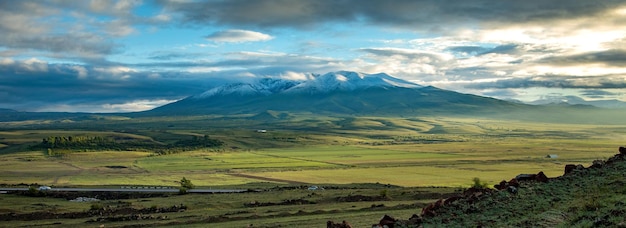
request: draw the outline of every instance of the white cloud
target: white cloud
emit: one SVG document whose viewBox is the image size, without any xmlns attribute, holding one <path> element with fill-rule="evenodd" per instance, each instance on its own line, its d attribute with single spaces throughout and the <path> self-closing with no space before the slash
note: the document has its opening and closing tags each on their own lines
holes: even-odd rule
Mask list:
<svg viewBox="0 0 626 228">
<path fill-rule="evenodd" d="M 269 35 L 262 33 L 253 31 L 243 30 L 226 30 L 224 31 L 216 32 L 212 34 L 205 37 L 208 40 L 215 42 L 235 43 L 248 42 L 265 41 L 273 39 L 273 37 Z"/>
<path fill-rule="evenodd" d="M 306 80 L 310 78 L 310 75 L 305 73 L 301 73 L 289 71 L 279 75 L 280 78 L 290 80 Z"/>
<path fill-rule="evenodd" d="M 35 111 L 44 112 L 77 112 L 100 113 L 134 112 L 150 110 L 163 105 L 177 101 L 178 100 L 159 99 L 154 100 L 137 100 L 131 101 L 124 103 L 117 103 L 113 104 L 109 103 L 105 104 L 58 104 L 47 106 L 43 105 Z"/>
<path fill-rule="evenodd" d="M 177 101 L 178 100 L 172 100 L 161 99 L 157 100 L 138 100 L 120 104 L 104 104 L 99 106 L 101 109 L 97 110 L 98 107 L 94 107 L 93 112 L 100 112 L 104 113 L 111 112 L 134 112 L 150 110 L 163 105 Z"/>
<path fill-rule="evenodd" d="M 24 69 L 33 72 L 48 72 L 48 63 L 44 61 L 40 60 L 36 58 L 32 58 L 21 62 L 21 64 L 20 66 Z"/>
<path fill-rule="evenodd" d="M 76 71 L 78 76 L 78 78 L 84 79 L 85 78 L 88 76 L 88 72 L 86 68 L 85 67 L 76 65 L 71 67 L 70 68 Z"/>
</svg>

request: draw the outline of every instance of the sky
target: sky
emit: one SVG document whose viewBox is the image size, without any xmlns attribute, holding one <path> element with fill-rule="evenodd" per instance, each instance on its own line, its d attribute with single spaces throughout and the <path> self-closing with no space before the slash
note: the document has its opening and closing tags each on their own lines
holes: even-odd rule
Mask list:
<svg viewBox="0 0 626 228">
<path fill-rule="evenodd" d="M 499 0 L 211 0 L 204 1 L 185 0 L 0 0 L 0 107 L 24 111 L 98 112 L 127 112 L 147 110 L 196 94 L 225 83 L 253 80 L 262 77 L 295 78 L 308 73 L 320 74 L 343 70 L 367 73 L 386 73 L 392 76 L 420 84 L 484 96 L 528 102 L 543 99 L 563 99 L 567 96 L 588 100 L 615 100 L 626 102 L 626 1 L 546 0 L 505 1 Z"/>
</svg>

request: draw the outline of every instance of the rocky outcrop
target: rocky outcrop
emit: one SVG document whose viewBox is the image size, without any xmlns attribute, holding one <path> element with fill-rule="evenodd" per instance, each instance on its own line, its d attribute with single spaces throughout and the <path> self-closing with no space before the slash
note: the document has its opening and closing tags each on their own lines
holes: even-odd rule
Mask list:
<svg viewBox="0 0 626 228">
<path fill-rule="evenodd" d="M 437 215 L 448 207 L 454 207 L 458 208 L 459 204 L 469 204 L 469 209 L 465 213 L 477 212 L 476 208 L 472 206 L 477 202 L 482 199 L 490 196 L 497 192 L 506 191 L 511 194 L 517 194 L 522 182 L 535 182 L 544 183 L 551 181 L 542 171 L 536 174 L 520 174 L 508 181 L 503 180 L 498 184 L 494 185 L 494 189 L 473 187 L 465 190 L 462 194 L 442 199 L 430 204 L 423 208 L 420 215 L 415 214 L 407 220 L 396 219 L 388 215 L 383 216 L 377 224 L 372 225 L 372 228 L 414 227 L 421 227 L 426 219 L 437 216 Z M 571 175 L 583 175 L 587 169 L 597 169 L 609 166 L 617 162 L 622 162 L 626 160 L 626 148 L 619 146 L 619 153 L 605 161 L 601 160 L 593 161 L 591 165 L 586 169 L 583 165 L 567 164 L 564 169 L 564 176 Z M 562 178 L 558 176 L 556 179 Z"/>
<path fill-rule="evenodd" d="M 345 220 L 340 223 L 336 223 L 332 221 L 327 221 L 327 228 L 352 228 L 351 224 L 347 222 Z"/>
</svg>

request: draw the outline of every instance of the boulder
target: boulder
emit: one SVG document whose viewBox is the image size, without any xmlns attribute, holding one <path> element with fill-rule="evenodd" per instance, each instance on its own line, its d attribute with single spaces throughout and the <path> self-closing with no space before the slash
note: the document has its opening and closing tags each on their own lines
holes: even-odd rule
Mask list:
<svg viewBox="0 0 626 228">
<path fill-rule="evenodd" d="M 502 190 L 507 188 L 508 184 L 505 180 L 502 180 L 499 184 L 495 185 L 494 184 L 494 188 L 498 190 Z"/>
<path fill-rule="evenodd" d="M 606 161 L 600 160 L 595 160 L 591 163 L 593 164 L 588 168 L 602 168 L 604 166 L 605 162 Z"/>
<path fill-rule="evenodd" d="M 520 174 L 515 177 L 515 179 L 518 181 L 526 181 L 535 180 L 536 178 L 536 174 Z"/>
<path fill-rule="evenodd" d="M 511 179 L 508 183 L 509 186 L 513 186 L 517 188 L 521 187 L 520 186 L 519 181 L 518 183 L 517 179 L 513 178 L 514 179 Z"/>
<path fill-rule="evenodd" d="M 512 186 L 508 186 L 507 191 L 510 193 L 515 194 L 519 191 L 518 190 L 516 187 Z"/>
<path fill-rule="evenodd" d="M 548 182 L 549 178 L 542 172 L 544 171 L 540 171 L 539 173 L 535 175 L 535 180 L 539 182 L 544 182 L 542 183 Z"/>
<path fill-rule="evenodd" d="M 571 173 L 576 169 L 576 165 L 572 164 L 567 164 L 564 169 L 564 175 L 567 175 Z"/>
<path fill-rule="evenodd" d="M 347 222 L 345 220 L 340 223 L 336 223 L 332 221 L 328 220 L 330 221 L 327 221 L 327 228 L 352 228 L 352 226 Z"/>
<path fill-rule="evenodd" d="M 383 227 L 387 226 L 385 227 L 393 228 L 397 220 L 394 218 L 388 215 L 384 215 L 379 222 L 379 224 L 382 228 Z"/>
</svg>

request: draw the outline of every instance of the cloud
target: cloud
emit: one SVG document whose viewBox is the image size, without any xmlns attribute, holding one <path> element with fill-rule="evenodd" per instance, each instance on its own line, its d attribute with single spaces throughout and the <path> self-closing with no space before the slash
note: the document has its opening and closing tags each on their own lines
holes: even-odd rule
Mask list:
<svg viewBox="0 0 626 228">
<path fill-rule="evenodd" d="M 321 22 L 341 20 L 353 20 L 356 16 L 349 6 L 340 1 L 305 1 L 279 0 L 257 1 L 244 0 L 197 2 L 165 0 L 159 2 L 168 10 L 180 15 L 183 22 L 192 24 L 201 25 L 223 24 L 262 27 L 305 27 L 312 26 Z"/>
<path fill-rule="evenodd" d="M 498 79 L 490 81 L 478 83 L 471 83 L 466 85 L 466 87 L 477 89 L 486 89 L 495 88 L 499 89 L 516 88 L 531 88 L 535 87 L 552 88 L 592 89 L 615 89 L 626 88 L 626 75 L 587 76 L 570 76 L 555 75 L 551 76 L 542 76 L 528 77 L 508 78 Z"/>
<path fill-rule="evenodd" d="M 269 35 L 258 32 L 253 31 L 241 30 L 226 30 L 224 31 L 216 32 L 212 34 L 205 37 L 208 40 L 216 42 L 236 42 L 234 43 L 246 42 L 265 41 L 273 39 L 273 37 Z"/>
<path fill-rule="evenodd" d="M 620 95 L 622 95 L 621 94 L 604 90 L 585 90 L 581 91 L 581 93 L 583 96 L 596 99 L 601 99 L 609 97 L 614 97 Z"/>
<path fill-rule="evenodd" d="M 623 1 L 613 0 L 598 2 L 558 0 L 552 1 L 534 0 L 510 2 L 504 3 L 498 0 L 448 1 L 428 0 L 424 1 L 402 0 L 391 1 L 383 0 L 370 0 L 365 3 L 360 0 L 328 1 L 286 0 L 270 0 L 262 1 L 240 0 L 218 1 L 186 1 L 162 0 L 158 2 L 167 9 L 180 15 L 184 22 L 203 25 L 212 24 L 223 24 L 262 27 L 276 27 L 309 28 L 316 25 L 334 22 L 365 22 L 369 23 L 399 26 L 409 26 L 415 29 L 438 31 L 447 30 L 474 23 L 480 23 L 484 26 L 496 26 L 512 24 L 526 24 L 565 20 L 573 18 L 590 17 L 599 15 L 625 5 Z"/>
<path fill-rule="evenodd" d="M 50 110 L 61 111 L 118 110 L 145 107 L 156 104 L 160 101 L 171 101 L 200 93 L 213 86 L 235 80 L 237 78 L 230 78 L 226 75 L 213 75 L 178 72 L 160 72 L 156 78 L 154 72 L 147 72 L 123 66 L 98 67 L 70 64 L 53 64 L 37 59 L 27 60 L 0 60 L 0 67 L 0 92 L 0 107 L 9 108 L 25 111 L 41 111 Z M 102 106 L 106 104 L 112 104 L 109 106 Z"/>
<path fill-rule="evenodd" d="M 544 58 L 537 62 L 544 63 L 555 65 L 569 65 L 592 64 L 602 64 L 608 66 L 612 66 L 621 67 L 626 66 L 626 50 L 622 49 L 613 49 L 609 50 L 593 52 L 588 52 L 580 54 L 570 55 L 555 56 Z"/>
<path fill-rule="evenodd" d="M 53 58 L 87 62 L 102 61 L 109 55 L 118 54 L 124 51 L 125 47 L 117 38 L 137 33 L 137 26 L 160 23 L 161 26 L 167 16 L 163 14 L 139 16 L 135 14 L 135 9 L 143 4 L 138 0 L 121 0 L 117 1 L 99 0 L 74 2 L 62 1 L 0 1 L 0 46 L 8 49 L 14 53 L 20 52 L 25 55 L 35 55 Z"/>
</svg>

